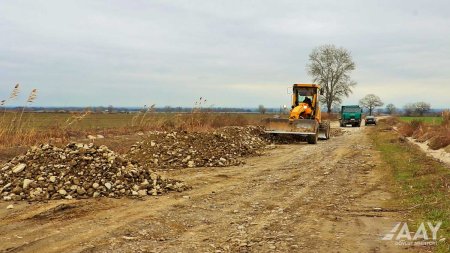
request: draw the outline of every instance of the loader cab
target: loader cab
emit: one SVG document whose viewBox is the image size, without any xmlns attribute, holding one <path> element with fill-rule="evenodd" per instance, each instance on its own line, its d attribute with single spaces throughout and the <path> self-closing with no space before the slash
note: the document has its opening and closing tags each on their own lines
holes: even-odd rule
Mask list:
<svg viewBox="0 0 450 253">
<path fill-rule="evenodd" d="M 299 103 L 306 102 L 310 104 L 311 107 L 312 105 L 312 101 L 314 101 L 315 92 L 313 89 L 309 88 L 299 88 L 301 89 L 297 89 L 295 95 L 296 93 L 296 103 L 294 104 L 298 105 Z"/>
<path fill-rule="evenodd" d="M 293 88 L 292 107 L 298 106 L 298 104 L 303 102 L 306 101 L 310 101 L 310 106 L 312 107 L 316 107 L 318 96 L 320 92 L 320 88 L 318 85 L 312 84 L 294 84 Z"/>
</svg>

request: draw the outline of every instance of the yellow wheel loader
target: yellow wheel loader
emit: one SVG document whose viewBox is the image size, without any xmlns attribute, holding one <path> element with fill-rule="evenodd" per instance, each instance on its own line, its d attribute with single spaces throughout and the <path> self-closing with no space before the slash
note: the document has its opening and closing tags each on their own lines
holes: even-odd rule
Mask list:
<svg viewBox="0 0 450 253">
<path fill-rule="evenodd" d="M 264 119 L 265 132 L 271 134 L 285 134 L 304 136 L 309 144 L 316 144 L 319 138 L 325 140 L 330 138 L 330 125 L 329 121 L 322 121 L 319 103 L 319 95 L 323 94 L 319 85 L 313 84 L 293 84 L 292 103 L 292 108 L 290 111 L 289 118 L 272 118 Z"/>
</svg>

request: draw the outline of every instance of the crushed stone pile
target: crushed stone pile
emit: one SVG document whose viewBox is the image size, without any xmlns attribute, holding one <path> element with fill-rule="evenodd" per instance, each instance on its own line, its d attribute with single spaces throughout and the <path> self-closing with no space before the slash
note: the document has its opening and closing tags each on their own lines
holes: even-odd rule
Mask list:
<svg viewBox="0 0 450 253">
<path fill-rule="evenodd" d="M 182 182 L 164 178 L 150 170 L 145 168 L 110 150 L 105 146 L 97 146 L 93 144 L 71 143 L 64 148 L 60 148 L 47 144 L 32 147 L 25 155 L 17 156 L 7 163 L 0 167 L 0 194 L 4 200 L 38 200 L 83 198 L 98 197 L 102 196 L 111 197 L 157 195 L 169 191 L 183 191 L 186 187 Z"/>
<path fill-rule="evenodd" d="M 132 146 L 128 155 L 134 159 L 139 161 L 150 167 L 161 169 L 167 169 L 193 167 L 220 167 L 238 165 L 243 164 L 242 157 L 261 154 L 261 150 L 265 148 L 268 143 L 263 134 L 263 128 L 255 126 L 247 126 L 245 127 L 224 127 L 212 132 L 151 132 L 145 141 L 139 142 Z"/>
</svg>

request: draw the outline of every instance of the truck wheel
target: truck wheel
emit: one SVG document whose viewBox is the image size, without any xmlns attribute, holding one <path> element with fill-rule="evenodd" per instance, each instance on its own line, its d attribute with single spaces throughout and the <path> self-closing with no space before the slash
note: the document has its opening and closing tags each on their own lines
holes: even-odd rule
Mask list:
<svg viewBox="0 0 450 253">
<path fill-rule="evenodd" d="M 308 143 L 311 144 L 317 144 L 318 138 L 318 133 L 317 133 L 313 135 L 308 135 L 307 140 Z"/>
</svg>

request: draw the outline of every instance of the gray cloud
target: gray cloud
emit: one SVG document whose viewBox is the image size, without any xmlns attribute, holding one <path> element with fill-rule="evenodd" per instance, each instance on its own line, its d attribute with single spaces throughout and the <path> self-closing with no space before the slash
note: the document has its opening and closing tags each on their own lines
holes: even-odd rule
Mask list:
<svg viewBox="0 0 450 253">
<path fill-rule="evenodd" d="M 367 93 L 377 93 L 387 103 L 392 102 L 398 105 L 419 100 L 431 102 L 434 107 L 448 107 L 450 90 L 450 2 L 445 1 L 203 1 L 19 1 L 6 1 L 0 2 L 0 31 L 3 36 L 0 40 L 0 97 L 6 97 L 16 82 L 20 82 L 24 89 L 38 88 L 40 92 L 37 105 L 112 105 L 132 106 L 153 103 L 160 105 L 192 105 L 197 97 L 204 96 L 217 106 L 255 106 L 262 104 L 275 107 L 289 102 L 285 89 L 295 82 L 311 82 L 305 71 L 309 52 L 318 45 L 330 43 L 350 49 L 357 65 L 354 78 L 359 84 L 345 103 L 355 103 Z"/>
</svg>

